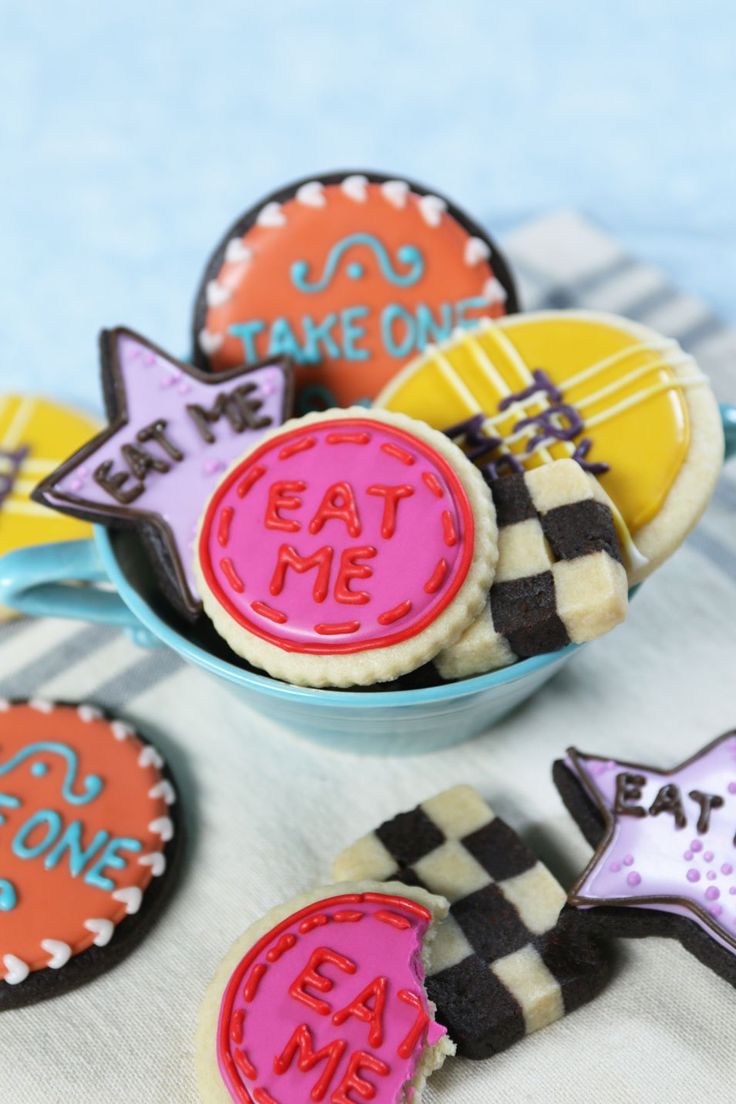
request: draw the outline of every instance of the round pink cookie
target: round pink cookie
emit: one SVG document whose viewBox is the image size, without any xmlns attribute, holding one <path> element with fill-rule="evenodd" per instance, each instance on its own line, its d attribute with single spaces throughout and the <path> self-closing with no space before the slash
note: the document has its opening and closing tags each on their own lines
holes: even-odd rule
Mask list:
<svg viewBox="0 0 736 1104">
<path fill-rule="evenodd" d="M 441 918 L 446 906 L 442 901 L 413 891 L 394 893 L 402 887 L 338 886 L 287 905 L 251 930 L 223 966 L 205 1002 L 203 1030 L 200 1037 L 200 1083 L 206 1100 L 230 1099 L 241 1104 L 301 1104 L 305 1101 L 351 1104 L 357 1098 L 390 1104 L 406 1099 L 411 1086 L 420 1090 L 426 1075 L 454 1050 L 444 1027 L 437 1024 L 423 987 L 422 947 L 433 920 Z M 207 1020 L 216 1005 L 218 1018 Z"/>
<path fill-rule="evenodd" d="M 199 526 L 197 573 L 205 610 L 234 651 L 279 678 L 312 685 L 366 683 L 391 679 L 427 661 L 466 627 L 481 608 L 491 582 L 497 554 L 495 516 L 488 490 L 472 464 L 444 436 L 411 419 L 357 408 L 294 420 L 267 437 L 228 472 L 212 496 Z"/>
</svg>

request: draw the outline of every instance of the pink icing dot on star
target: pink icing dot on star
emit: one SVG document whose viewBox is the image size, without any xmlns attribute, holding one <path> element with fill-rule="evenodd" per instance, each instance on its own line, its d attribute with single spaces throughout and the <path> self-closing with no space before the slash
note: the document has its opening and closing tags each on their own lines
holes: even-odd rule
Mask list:
<svg viewBox="0 0 736 1104">
<path fill-rule="evenodd" d="M 191 391 L 191 385 L 186 382 L 181 382 L 178 386 L 177 390 L 179 394 L 184 395 L 188 395 Z"/>
<path fill-rule="evenodd" d="M 208 459 L 203 466 L 203 472 L 207 475 L 215 474 L 220 471 L 224 470 L 225 465 L 221 460 L 215 459 Z"/>
<path fill-rule="evenodd" d="M 733 781 L 728 784 L 728 792 L 731 794 L 736 794 L 736 782 L 734 781 Z"/>
<path fill-rule="evenodd" d="M 700 840 L 696 839 L 691 841 L 690 846 L 690 850 L 693 852 L 700 852 L 703 846 Z"/>
<path fill-rule="evenodd" d="M 706 899 L 712 901 L 717 900 L 720 895 L 720 891 L 716 886 L 711 886 L 706 889 L 705 894 Z"/>
<path fill-rule="evenodd" d="M 615 873 L 621 872 L 621 863 L 613 861 L 610 865 L 610 870 Z"/>
<path fill-rule="evenodd" d="M 706 878 L 710 881 L 714 881 L 717 877 L 717 873 L 713 870 L 709 870 L 706 875 Z"/>
<path fill-rule="evenodd" d="M 633 887 L 637 886 L 642 882 L 641 875 L 637 872 L 632 870 L 627 876 L 627 884 Z"/>
<path fill-rule="evenodd" d="M 714 857 L 713 851 L 705 851 L 703 854 L 703 858 L 705 862 L 711 862 Z"/>
<path fill-rule="evenodd" d="M 149 351 L 143 352 L 143 360 L 146 365 L 149 366 L 155 365 L 157 363 L 157 359 L 156 355 Z"/>
<path fill-rule="evenodd" d="M 722 906 L 715 904 L 710 910 L 711 914 L 716 918 L 722 915 L 723 910 Z"/>
<path fill-rule="evenodd" d="M 623 859 L 623 863 L 625 866 L 629 866 L 633 865 L 634 861 L 634 856 L 630 854 L 626 854 Z"/>
<path fill-rule="evenodd" d="M 731 886 L 729 889 L 729 894 L 734 895 L 736 895 L 736 886 Z"/>
<path fill-rule="evenodd" d="M 692 868 L 687 871 L 686 876 L 688 881 L 693 883 L 699 881 L 701 876 L 698 870 Z"/>
<path fill-rule="evenodd" d="M 690 850 L 686 850 L 683 855 L 683 858 L 687 861 L 691 861 L 693 858 L 693 852 Z"/>
<path fill-rule="evenodd" d="M 733 871 L 733 865 L 727 862 L 721 865 L 721 872 L 725 875 L 730 875 Z"/>
</svg>

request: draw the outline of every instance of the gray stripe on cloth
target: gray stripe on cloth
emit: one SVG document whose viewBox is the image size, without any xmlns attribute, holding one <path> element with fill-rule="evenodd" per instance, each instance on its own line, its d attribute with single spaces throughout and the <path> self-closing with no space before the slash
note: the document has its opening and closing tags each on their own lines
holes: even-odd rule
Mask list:
<svg viewBox="0 0 736 1104">
<path fill-rule="evenodd" d="M 43 650 L 26 664 L 6 679 L 0 678 L 0 696 L 21 698 L 32 697 L 39 686 L 50 680 L 75 663 L 93 653 L 120 631 L 114 626 L 86 625 L 68 636 L 62 648 L 55 644 L 49 650 Z"/>
<path fill-rule="evenodd" d="M 99 704 L 113 711 L 125 709 L 134 698 L 163 681 L 181 668 L 185 662 L 173 650 L 163 648 L 146 652 L 142 657 L 119 674 L 101 683 L 87 696 Z"/>
<path fill-rule="evenodd" d="M 733 550 L 701 525 L 688 536 L 688 544 L 710 561 L 732 582 L 736 585 L 736 559 Z"/>
</svg>

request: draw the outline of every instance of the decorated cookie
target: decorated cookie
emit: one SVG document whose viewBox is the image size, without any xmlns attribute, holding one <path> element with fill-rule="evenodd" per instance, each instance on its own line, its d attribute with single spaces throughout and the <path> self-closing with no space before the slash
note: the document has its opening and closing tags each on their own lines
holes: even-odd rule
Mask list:
<svg viewBox="0 0 736 1104">
<path fill-rule="evenodd" d="M 485 1058 L 502 1050 L 526 1035 L 551 1023 L 596 996 L 608 977 L 608 964 L 601 946 L 589 936 L 582 918 L 565 906 L 565 892 L 538 858 L 470 786 L 457 786 L 390 820 L 349 847 L 335 860 L 335 877 L 390 879 L 446 896 L 451 908 L 431 947 L 427 983 L 428 996 L 436 1004 L 438 1020 L 447 1027 L 461 1054 L 471 1058 Z"/>
<path fill-rule="evenodd" d="M 193 360 L 216 371 L 267 358 L 290 357 L 297 366 L 301 411 L 368 400 L 418 351 L 484 316 L 495 317 L 516 309 L 514 286 L 504 260 L 485 232 L 445 199 L 417 185 L 375 174 L 341 173 L 298 182 L 263 199 L 229 229 L 208 264 L 195 304 Z"/>
<path fill-rule="evenodd" d="M 157 915 L 171 886 L 179 851 L 174 785 L 158 752 L 123 721 L 110 719 L 90 705 L 55 705 L 42 701 L 0 703 L 0 1009 L 23 1006 L 74 988 L 115 964 L 138 943 Z"/>
<path fill-rule="evenodd" d="M 43 480 L 34 492 L 34 499 L 59 511 L 107 525 L 139 527 L 164 593 L 185 616 L 195 617 L 202 609 L 192 570 L 192 552 L 197 518 L 223 471 L 268 428 L 280 425 L 291 410 L 291 371 L 281 361 L 250 368 L 236 368 L 215 377 L 176 360 L 134 332 L 121 328 L 101 333 L 101 356 L 104 393 L 110 425 Z"/>
<path fill-rule="evenodd" d="M 625 937 L 668 936 L 678 939 L 686 949 L 732 984 L 736 983 L 736 734 L 731 731 L 670 771 L 569 750 L 567 758 L 554 764 L 554 780 L 567 807 L 596 853 L 569 893 L 569 903 L 585 911 L 587 919 L 599 931 Z"/>
<path fill-rule="evenodd" d="M 87 538 L 92 535 L 89 525 L 56 513 L 31 500 L 30 494 L 39 479 L 51 473 L 65 457 L 98 430 L 99 424 L 89 416 L 43 398 L 14 394 L 0 396 L 0 556 L 20 548 L 43 543 Z M 11 615 L 11 611 L 0 608 L 0 621 Z"/>
<path fill-rule="evenodd" d="M 355 408 L 296 418 L 267 437 L 227 472 L 201 518 L 195 572 L 204 607 L 215 627 L 236 653 L 280 679 L 311 686 L 365 684 L 390 680 L 421 666 L 457 637 L 480 614 L 490 586 L 497 554 L 495 517 L 490 495 L 478 472 L 457 447 L 436 431 L 405 417 Z"/>
<path fill-rule="evenodd" d="M 572 459 L 555 461 L 524 472 L 504 476 L 489 483 L 496 508 L 499 556 L 489 601 L 482 615 L 455 644 L 441 652 L 434 663 L 445 678 L 467 677 L 509 665 L 517 659 L 561 649 L 570 643 L 583 643 L 603 634 L 625 619 L 628 606 L 627 578 L 610 503 L 597 480 Z"/>
<path fill-rule="evenodd" d="M 405 412 L 441 429 L 464 422 L 471 454 L 491 477 L 571 456 L 597 477 L 617 508 L 630 582 L 640 581 L 676 548 L 696 522 L 710 498 L 723 457 L 723 435 L 718 408 L 707 381 L 692 358 L 674 342 L 638 324 L 613 316 L 586 312 L 564 311 L 521 315 L 482 323 L 415 359 L 388 384 L 376 401 L 386 409 Z"/>
<path fill-rule="evenodd" d="M 423 958 L 435 924 L 446 915 L 447 902 L 422 891 L 401 886 L 364 883 L 331 886 L 282 905 L 251 927 L 226 956 L 206 994 L 201 1011 L 197 1042 L 197 1067 L 201 1095 L 206 1104 L 303 1104 L 307 1101 L 351 1104 L 360 1098 L 378 1104 L 418 1104 L 426 1079 L 455 1049 L 444 1028 L 434 1022 L 434 1007 L 425 995 Z"/>
</svg>

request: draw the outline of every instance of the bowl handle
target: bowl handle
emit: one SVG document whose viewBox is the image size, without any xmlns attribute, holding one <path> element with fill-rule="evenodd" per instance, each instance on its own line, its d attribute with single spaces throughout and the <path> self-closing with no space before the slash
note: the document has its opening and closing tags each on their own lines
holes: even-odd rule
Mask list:
<svg viewBox="0 0 736 1104">
<path fill-rule="evenodd" d="M 736 404 L 721 403 L 720 407 L 725 439 L 725 458 L 728 459 L 736 454 Z"/>
<path fill-rule="evenodd" d="M 127 630 L 136 643 L 148 645 L 154 640 L 116 592 L 93 585 L 109 581 L 100 561 L 94 540 L 80 540 L 46 544 L 15 550 L 0 558 L 0 604 L 32 616 L 48 616 L 73 619 L 118 626 Z"/>
</svg>

